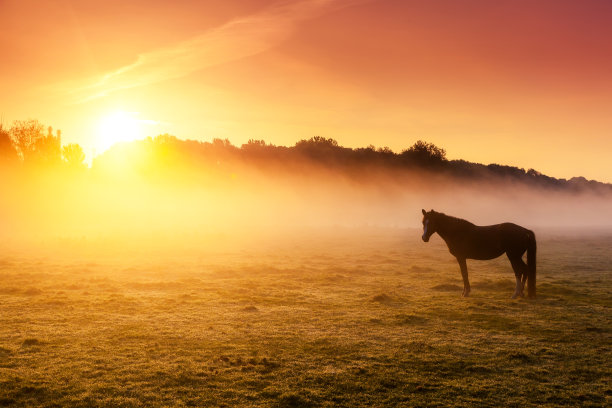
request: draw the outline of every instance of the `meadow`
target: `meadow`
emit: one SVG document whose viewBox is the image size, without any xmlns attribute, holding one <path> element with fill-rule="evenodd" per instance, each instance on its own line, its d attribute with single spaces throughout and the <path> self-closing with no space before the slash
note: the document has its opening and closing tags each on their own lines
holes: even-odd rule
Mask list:
<svg viewBox="0 0 612 408">
<path fill-rule="evenodd" d="M 538 299 L 511 299 L 515 281 L 507 258 L 484 262 L 468 261 L 472 290 L 471 298 L 462 298 L 459 267 L 437 235 L 427 245 L 420 240 L 420 230 L 371 228 L 313 232 L 284 239 L 234 242 L 226 236 L 224 248 L 213 250 L 204 246 L 176 252 L 156 249 L 89 251 L 85 248 L 96 243 L 61 243 L 63 250 L 2 250 L 0 257 L 0 406 L 55 407 L 173 407 L 194 406 L 305 407 L 406 406 L 505 407 L 608 406 L 612 405 L 612 234 L 572 234 L 550 231 L 538 234 Z"/>
</svg>

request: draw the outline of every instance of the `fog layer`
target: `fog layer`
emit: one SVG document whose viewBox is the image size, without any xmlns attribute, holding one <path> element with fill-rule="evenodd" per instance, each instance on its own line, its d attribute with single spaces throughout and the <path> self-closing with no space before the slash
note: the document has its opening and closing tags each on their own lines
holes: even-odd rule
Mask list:
<svg viewBox="0 0 612 408">
<path fill-rule="evenodd" d="M 504 222 L 513 222 L 534 230 L 574 228 L 599 231 L 612 227 L 611 194 L 604 188 L 571 188 L 530 183 L 514 178 L 497 175 L 460 176 L 435 166 L 394 166 L 384 162 L 343 163 L 337 160 L 322 161 L 318 156 L 306 155 L 266 156 L 241 154 L 244 150 L 227 145 L 205 157 L 189 155 L 167 146 L 152 151 L 144 141 L 120 146 L 100 157 L 91 169 L 67 169 L 62 167 L 11 165 L 2 167 L 0 214 L 2 243 L 90 242 L 96 245 L 177 247 L 205 245 L 211 247 L 221 242 L 236 246 L 245 243 L 341 228 L 420 228 L 421 208 L 433 209 L 483 225 Z"/>
</svg>

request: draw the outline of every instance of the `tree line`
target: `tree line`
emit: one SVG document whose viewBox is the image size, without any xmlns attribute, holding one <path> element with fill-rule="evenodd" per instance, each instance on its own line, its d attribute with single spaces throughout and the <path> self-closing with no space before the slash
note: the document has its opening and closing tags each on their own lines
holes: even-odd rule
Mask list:
<svg viewBox="0 0 612 408">
<path fill-rule="evenodd" d="M 58 165 L 101 173 L 117 170 L 113 168 L 130 169 L 143 173 L 169 173 L 180 168 L 196 171 L 205 167 L 206 171 L 219 173 L 230 172 L 235 165 L 246 165 L 262 169 L 290 172 L 295 171 L 303 163 L 346 174 L 355 177 L 366 176 L 369 171 L 390 170 L 394 171 L 415 170 L 438 174 L 460 181 L 513 181 L 536 187 L 569 190 L 592 190 L 598 192 L 612 192 L 612 185 L 578 177 L 567 180 L 547 176 L 535 170 L 497 164 L 487 165 L 460 160 L 448 160 L 444 149 L 426 141 L 418 140 L 411 146 L 397 153 L 386 147 L 371 146 L 355 148 L 342 147 L 335 139 L 316 136 L 298 141 L 294 146 L 280 146 L 253 139 L 237 147 L 226 139 L 214 139 L 210 141 L 185 140 L 166 134 L 135 141 L 119 143 L 94 158 L 90 170 L 85 164 L 85 154 L 78 144 L 61 145 L 61 131 L 54 133 L 51 127 L 46 128 L 36 120 L 16 121 L 8 129 L 0 125 L 0 160 L 25 164 Z"/>
<path fill-rule="evenodd" d="M 85 169 L 85 155 L 81 146 L 77 144 L 61 145 L 61 131 L 57 130 L 54 135 L 52 126 L 46 127 L 37 120 L 29 120 L 15 121 L 11 127 L 7 129 L 0 123 L 0 160 L 6 163 L 16 163 L 20 162 L 26 165 L 56 166 L 63 165 L 76 169 Z"/>
</svg>

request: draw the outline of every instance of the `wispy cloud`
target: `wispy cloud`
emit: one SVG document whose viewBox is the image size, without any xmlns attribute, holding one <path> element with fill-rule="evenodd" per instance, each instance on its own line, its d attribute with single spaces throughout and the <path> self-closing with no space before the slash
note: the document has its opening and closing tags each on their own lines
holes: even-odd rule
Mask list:
<svg viewBox="0 0 612 408">
<path fill-rule="evenodd" d="M 182 77 L 204 68 L 228 62 L 261 53 L 279 44 L 293 32 L 299 22 L 333 10 L 365 1 L 363 0 L 298 0 L 300 1 L 283 2 L 256 14 L 233 20 L 221 26 L 176 44 L 140 54 L 135 62 L 108 73 L 99 78 L 89 80 L 87 84 L 73 91 L 78 102 L 96 99 L 121 90 L 148 85 L 170 79 Z"/>
</svg>

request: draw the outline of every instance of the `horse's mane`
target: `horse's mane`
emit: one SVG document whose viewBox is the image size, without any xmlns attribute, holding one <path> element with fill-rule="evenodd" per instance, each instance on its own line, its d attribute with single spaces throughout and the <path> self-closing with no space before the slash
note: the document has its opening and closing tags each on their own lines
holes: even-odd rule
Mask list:
<svg viewBox="0 0 612 408">
<path fill-rule="evenodd" d="M 435 216 L 439 219 L 443 219 L 443 222 L 447 223 L 450 226 L 455 228 L 467 226 L 474 226 L 474 224 L 464 219 L 459 218 L 442 213 L 438 212 L 434 212 Z"/>
</svg>

